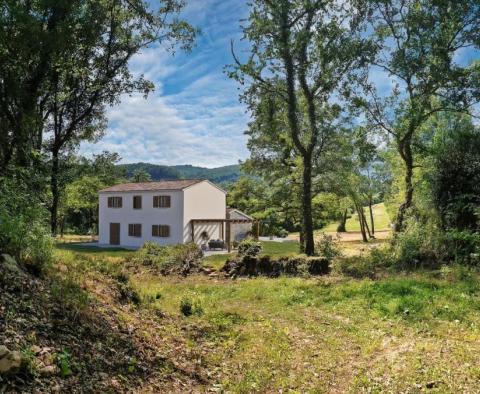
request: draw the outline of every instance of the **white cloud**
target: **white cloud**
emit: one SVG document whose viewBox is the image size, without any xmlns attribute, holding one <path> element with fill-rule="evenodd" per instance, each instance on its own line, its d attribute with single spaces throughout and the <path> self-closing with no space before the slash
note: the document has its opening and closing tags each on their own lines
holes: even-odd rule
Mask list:
<svg viewBox="0 0 480 394">
<path fill-rule="evenodd" d="M 108 130 L 105 137 L 95 144 L 82 144 L 80 153 L 88 155 L 106 150 L 120 153 L 124 163 L 141 161 L 166 165 L 189 164 L 211 167 L 233 164 L 247 157 L 245 130 L 248 119 L 243 105 L 239 104 L 237 86 L 222 72 L 224 64 L 230 62 L 230 39 L 239 37 L 239 20 L 245 10 L 245 4 L 236 0 L 197 0 L 190 2 L 183 16 L 192 24 L 201 27 L 203 33 L 198 42 L 198 47 L 190 54 L 178 54 L 173 56 L 160 46 L 151 47 L 134 56 L 130 63 L 131 72 L 137 76 L 142 74 L 157 85 L 155 92 L 145 99 L 139 95 L 123 96 L 121 104 L 108 110 Z"/>
</svg>

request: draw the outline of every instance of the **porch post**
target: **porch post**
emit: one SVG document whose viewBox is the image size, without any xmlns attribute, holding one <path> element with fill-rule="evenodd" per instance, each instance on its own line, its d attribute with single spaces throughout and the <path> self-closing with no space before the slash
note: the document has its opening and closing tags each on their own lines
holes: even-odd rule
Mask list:
<svg viewBox="0 0 480 394">
<path fill-rule="evenodd" d="M 231 235 L 230 222 L 228 219 L 226 222 L 226 236 L 227 250 L 229 254 L 231 251 L 231 244 L 230 239 Z"/>
<path fill-rule="evenodd" d="M 194 239 L 195 235 L 194 224 L 194 220 L 192 219 L 190 223 L 191 223 L 191 234 L 192 242 L 195 243 L 195 237 Z"/>
</svg>

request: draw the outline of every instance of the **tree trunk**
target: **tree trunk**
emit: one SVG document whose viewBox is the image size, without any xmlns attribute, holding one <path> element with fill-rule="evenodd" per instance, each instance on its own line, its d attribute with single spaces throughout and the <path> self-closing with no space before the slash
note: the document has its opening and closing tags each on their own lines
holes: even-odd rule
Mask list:
<svg viewBox="0 0 480 394">
<path fill-rule="evenodd" d="M 59 163 L 58 150 L 54 149 L 52 151 L 51 181 L 50 184 L 51 188 L 52 198 L 52 203 L 50 208 L 51 216 L 50 225 L 51 223 L 51 232 L 54 237 L 57 233 L 58 221 L 58 215 L 59 193 L 60 195 L 58 184 L 59 167 Z"/>
<path fill-rule="evenodd" d="M 363 242 L 368 242 L 368 240 L 367 236 L 363 219 L 363 216 L 359 206 L 355 200 L 354 203 L 357 213 L 360 226 L 362 237 Z"/>
<path fill-rule="evenodd" d="M 372 209 L 373 202 L 371 196 L 369 198 L 369 209 L 371 228 L 371 232 L 372 238 L 375 238 L 375 229 L 374 222 L 373 207 Z"/>
<path fill-rule="evenodd" d="M 337 232 L 346 232 L 346 223 L 348 211 L 346 208 L 342 216 L 341 217 L 340 222 L 337 228 Z"/>
<path fill-rule="evenodd" d="M 397 214 L 396 221 L 394 227 L 394 232 L 401 232 L 404 228 L 404 223 L 406 214 L 408 210 L 412 205 L 413 197 L 413 184 L 412 180 L 413 176 L 413 155 L 412 155 L 410 139 L 407 139 L 401 142 L 399 147 L 400 153 L 405 165 L 405 176 L 404 180 L 405 186 L 405 195 L 403 203 L 400 206 Z"/>
<path fill-rule="evenodd" d="M 312 213 L 312 172 L 311 155 L 305 155 L 303 162 L 303 179 L 302 202 L 303 219 L 304 237 L 304 253 L 310 256 L 314 254 L 314 233 Z"/>
<path fill-rule="evenodd" d="M 364 211 L 364 207 L 362 205 L 361 210 L 362 218 L 364 225 L 365 228 L 369 238 L 373 238 L 369 227 L 368 222 L 366 219 Z"/>
</svg>

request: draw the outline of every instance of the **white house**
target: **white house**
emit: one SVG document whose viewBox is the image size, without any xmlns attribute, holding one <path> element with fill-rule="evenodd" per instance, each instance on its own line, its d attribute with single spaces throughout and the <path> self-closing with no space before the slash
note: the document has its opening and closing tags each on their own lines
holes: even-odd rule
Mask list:
<svg viewBox="0 0 480 394">
<path fill-rule="evenodd" d="M 147 241 L 154 241 L 160 244 L 176 244 L 194 241 L 198 243 L 205 239 L 224 239 L 224 225 L 227 221 L 226 198 L 226 192 L 207 180 L 175 180 L 157 182 L 120 184 L 99 191 L 99 244 L 107 244 L 134 247 L 140 246 Z"/>
</svg>

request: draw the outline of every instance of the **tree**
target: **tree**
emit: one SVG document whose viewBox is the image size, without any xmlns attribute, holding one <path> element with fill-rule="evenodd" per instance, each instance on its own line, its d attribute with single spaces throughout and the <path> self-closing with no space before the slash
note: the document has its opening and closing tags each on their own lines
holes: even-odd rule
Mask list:
<svg viewBox="0 0 480 394">
<path fill-rule="evenodd" d="M 391 88 L 389 93 L 381 94 L 375 84 L 368 80 L 364 85 L 367 98 L 359 97 L 357 102 L 364 107 L 370 122 L 393 138 L 405 169 L 404 178 L 404 199 L 398 209 L 395 226 L 397 232 L 402 230 L 406 214 L 412 205 L 414 189 L 412 180 L 414 169 L 416 165 L 413 148 L 415 138 L 429 118 L 436 113 L 448 111 L 468 112 L 472 103 L 478 96 L 478 85 L 477 81 L 480 65 L 474 63 L 465 67 L 455 62 L 455 56 L 459 50 L 478 44 L 480 29 L 478 0 L 454 1 L 408 0 L 372 0 L 372 23 L 378 49 L 378 54 L 372 63 L 371 76 L 382 72 L 390 78 Z"/>
<path fill-rule="evenodd" d="M 93 176 L 84 176 L 71 183 L 66 187 L 66 206 L 71 210 L 77 213 L 83 212 L 86 218 L 87 218 L 88 228 L 96 234 L 96 224 L 98 221 L 98 191 L 106 186 L 99 177 Z"/>
<path fill-rule="evenodd" d="M 131 1 L 115 1 L 76 1 L 57 2 L 62 6 L 62 17 L 59 34 L 49 53 L 51 64 L 44 77 L 44 89 L 43 108 L 39 109 L 43 119 L 46 136 L 45 147 L 51 155 L 51 233 L 56 234 L 58 204 L 61 192 L 58 182 L 61 153 L 66 150 L 74 150 L 82 140 L 94 140 L 101 137 L 106 126 L 104 115 L 106 106 L 117 104 L 120 96 L 126 93 L 140 92 L 146 95 L 153 89 L 153 84 L 142 77 L 134 77 L 128 69 L 128 63 L 132 56 L 145 47 L 155 42 L 169 41 L 173 43 L 179 43 L 186 47 L 191 46 L 194 30 L 184 23 L 171 17 L 182 8 L 182 2 L 174 0 L 162 2 L 157 10 L 150 10 L 145 3 L 139 0 Z"/>
<path fill-rule="evenodd" d="M 437 129 L 431 147 L 431 165 L 426 171 L 433 204 L 439 216 L 441 226 L 444 230 L 451 229 L 477 231 L 480 225 L 480 129 L 474 126 L 471 118 L 464 115 L 460 116 L 442 116 L 431 125 Z"/>
<path fill-rule="evenodd" d="M 299 176 L 302 225 L 302 246 L 305 253 L 311 256 L 314 252 L 312 207 L 314 168 L 335 129 L 332 124 L 341 115 L 341 109 L 334 99 L 352 83 L 351 74 L 363 63 L 367 49 L 366 40 L 361 37 L 361 12 L 353 7 L 344 7 L 336 1 L 257 0 L 252 3 L 249 24 L 243 28 L 244 36 L 251 42 L 251 54 L 244 64 L 234 55 L 236 63 L 230 75 L 247 86 L 242 97 L 252 112 L 256 123 L 250 131 L 257 134 L 261 140 L 263 132 L 276 140 L 274 148 L 280 157 L 283 151 L 297 169 L 292 172 Z"/>
<path fill-rule="evenodd" d="M 149 173 L 143 170 L 136 170 L 133 175 L 133 179 L 132 177 L 133 182 L 139 183 L 142 182 L 149 182 L 151 181 L 151 177 Z"/>
</svg>

